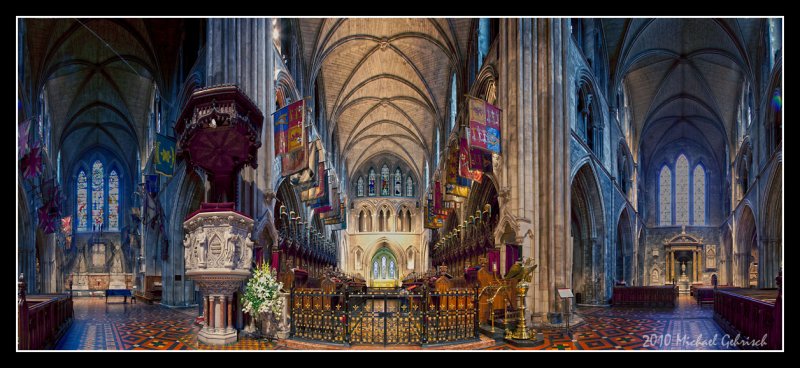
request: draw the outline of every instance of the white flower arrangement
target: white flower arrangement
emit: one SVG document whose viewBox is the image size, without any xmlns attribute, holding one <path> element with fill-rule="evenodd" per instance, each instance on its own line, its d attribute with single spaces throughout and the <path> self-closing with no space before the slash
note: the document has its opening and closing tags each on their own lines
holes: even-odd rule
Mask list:
<svg viewBox="0 0 800 368">
<path fill-rule="evenodd" d="M 248 280 L 243 297 L 243 311 L 258 319 L 261 314 L 270 312 L 277 317 L 281 317 L 283 310 L 283 299 L 280 294 L 280 290 L 284 284 L 277 282 L 275 272 L 266 263 L 262 263 L 254 269 L 253 277 Z"/>
</svg>

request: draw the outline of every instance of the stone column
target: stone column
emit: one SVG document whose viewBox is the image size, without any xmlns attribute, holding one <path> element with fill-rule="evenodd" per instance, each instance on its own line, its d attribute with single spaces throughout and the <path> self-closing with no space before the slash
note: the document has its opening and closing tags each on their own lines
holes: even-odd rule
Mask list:
<svg viewBox="0 0 800 368">
<path fill-rule="evenodd" d="M 209 318 L 210 320 L 209 311 L 209 297 L 207 296 L 203 296 L 203 304 L 204 302 L 203 309 L 203 314 L 204 320 L 203 324 L 205 327 L 209 327 Z"/>
<path fill-rule="evenodd" d="M 697 254 L 696 250 L 692 250 L 692 283 L 693 283 L 697 281 Z"/>
<path fill-rule="evenodd" d="M 230 317 L 228 301 L 228 297 L 226 296 L 220 296 L 221 312 L 222 316 L 220 326 L 221 324 L 222 328 L 225 332 L 228 332 L 229 324 L 226 322 L 228 321 Z"/>
<path fill-rule="evenodd" d="M 671 249 L 668 253 L 667 259 L 669 263 L 669 266 L 667 266 L 667 273 L 668 275 L 666 284 L 671 284 L 673 279 L 675 278 L 675 253 Z"/>
<path fill-rule="evenodd" d="M 671 263 L 672 254 L 671 250 L 667 250 L 665 253 L 665 284 L 670 283 L 672 278 Z"/>
<path fill-rule="evenodd" d="M 233 330 L 234 328 L 232 321 L 232 297 L 230 296 L 226 296 L 225 299 L 227 309 L 226 313 L 227 317 L 226 332 Z"/>
<path fill-rule="evenodd" d="M 216 308 L 215 297 L 211 296 L 208 297 L 209 301 L 209 307 L 210 305 L 209 311 L 210 315 L 209 316 L 209 329 L 214 333 L 216 325 L 215 320 L 215 310 Z"/>
</svg>

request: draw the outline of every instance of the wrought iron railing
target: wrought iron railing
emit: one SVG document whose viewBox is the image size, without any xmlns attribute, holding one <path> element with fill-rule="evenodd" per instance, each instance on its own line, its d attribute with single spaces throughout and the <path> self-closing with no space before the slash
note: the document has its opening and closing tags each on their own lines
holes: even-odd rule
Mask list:
<svg viewBox="0 0 800 368">
<path fill-rule="evenodd" d="M 347 289 L 334 293 L 326 293 L 318 289 L 293 289 L 290 296 L 291 314 L 291 337 L 336 344 L 398 345 L 420 345 L 464 342 L 478 340 L 478 289 L 464 288 L 440 292 L 425 289 L 411 293 L 399 288 L 369 288 L 365 290 Z"/>
</svg>

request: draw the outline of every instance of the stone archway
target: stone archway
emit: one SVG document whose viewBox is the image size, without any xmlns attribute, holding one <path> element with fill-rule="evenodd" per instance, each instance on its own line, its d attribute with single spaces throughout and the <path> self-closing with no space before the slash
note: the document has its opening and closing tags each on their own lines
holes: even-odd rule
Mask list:
<svg viewBox="0 0 800 368">
<path fill-rule="evenodd" d="M 740 214 L 736 229 L 736 247 L 734 257 L 734 286 L 745 287 L 757 286 L 757 276 L 759 271 L 757 233 L 755 217 L 750 207 L 746 204 Z"/>
<path fill-rule="evenodd" d="M 393 287 L 398 286 L 397 282 L 400 278 L 399 274 L 400 272 L 399 267 L 401 266 L 398 262 L 397 258 L 387 244 L 383 243 L 378 248 L 372 257 L 369 263 L 368 278 L 372 287 Z"/>
<path fill-rule="evenodd" d="M 391 254 L 395 261 L 395 286 L 398 285 L 400 280 L 409 272 L 405 270 L 408 261 L 405 249 L 399 244 L 387 237 L 380 237 L 371 244 L 362 250 L 361 255 L 362 274 L 367 282 L 368 286 L 375 286 L 373 283 L 373 258 L 380 252 L 385 250 Z M 387 267 L 390 265 L 387 262 Z M 387 285 L 380 285 L 385 287 Z"/>
<path fill-rule="evenodd" d="M 728 224 L 723 225 L 723 229 L 719 254 L 718 253 L 719 283 L 721 285 L 733 285 L 733 273 L 732 269 L 733 259 L 733 245 L 732 234 L 730 226 Z"/>
<path fill-rule="evenodd" d="M 783 265 L 782 252 L 782 234 L 783 226 L 782 203 L 782 187 L 781 183 L 782 175 L 782 165 L 779 163 L 776 167 L 771 179 L 770 184 L 765 194 L 765 198 L 762 212 L 763 225 L 760 253 L 761 265 L 759 275 L 759 286 L 771 288 L 776 287 L 775 279 Z"/>
<path fill-rule="evenodd" d="M 581 303 L 606 304 L 608 296 L 606 290 L 604 244 L 605 234 L 602 202 L 601 196 L 595 175 L 588 163 L 580 168 L 573 179 L 571 187 L 571 233 L 573 241 L 572 254 L 572 287 L 576 294 L 580 293 Z"/>
<path fill-rule="evenodd" d="M 627 208 L 624 208 L 618 219 L 617 228 L 615 254 L 615 280 L 618 282 L 625 281 L 627 285 L 632 285 L 634 268 L 633 261 L 634 261 L 633 252 L 633 233 L 631 229 L 630 217 Z"/>
</svg>

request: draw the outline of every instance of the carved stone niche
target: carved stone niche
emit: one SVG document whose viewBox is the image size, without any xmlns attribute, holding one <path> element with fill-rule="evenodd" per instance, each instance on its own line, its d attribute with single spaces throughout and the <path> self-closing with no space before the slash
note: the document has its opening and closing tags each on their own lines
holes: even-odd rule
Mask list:
<svg viewBox="0 0 800 368">
<path fill-rule="evenodd" d="M 250 277 L 253 254 L 253 243 L 250 238 L 253 227 L 253 220 L 232 210 L 226 210 L 219 208 L 207 208 L 201 205 L 201 209 L 184 222 L 185 237 L 183 242 L 186 268 L 186 277 L 195 281 L 198 285 L 202 294 L 205 312 L 204 324 L 198 335 L 198 340 L 209 345 L 223 345 L 237 341 L 237 332 L 232 322 L 233 317 L 236 313 L 232 308 L 233 294 L 239 287 L 242 281 Z"/>
</svg>

